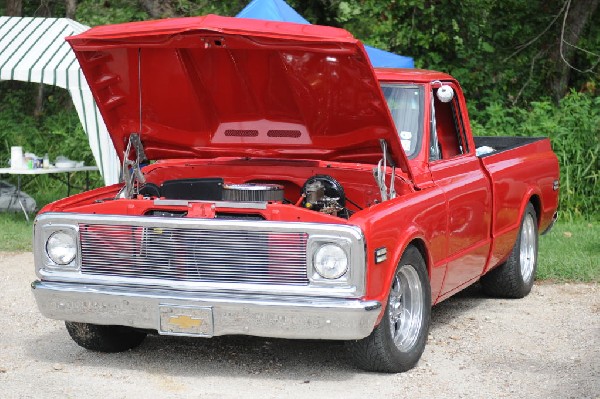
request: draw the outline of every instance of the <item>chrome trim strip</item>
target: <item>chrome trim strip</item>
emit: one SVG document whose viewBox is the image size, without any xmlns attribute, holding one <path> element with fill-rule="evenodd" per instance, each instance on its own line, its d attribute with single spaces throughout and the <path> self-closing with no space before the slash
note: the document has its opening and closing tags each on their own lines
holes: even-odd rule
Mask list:
<svg viewBox="0 0 600 399">
<path fill-rule="evenodd" d="M 159 224 L 166 227 L 209 228 L 219 230 L 250 230 L 296 232 L 304 232 L 310 234 L 325 234 L 329 233 L 349 235 L 362 242 L 363 235 L 359 227 L 353 225 L 304 222 L 285 222 L 269 221 L 241 220 L 182 218 L 165 218 L 153 216 L 88 214 L 62 212 L 58 213 L 51 212 L 36 216 L 36 224 L 55 224 L 60 223 L 70 225 L 81 223 L 94 224 L 104 224 L 111 223 L 117 225 L 135 225 L 149 227 L 155 227 Z"/>
<path fill-rule="evenodd" d="M 362 301 L 354 299 L 312 298 L 273 295 L 221 294 L 206 292 L 184 292 L 162 289 L 132 288 L 34 281 L 31 288 L 41 313 L 47 318 L 106 325 L 122 325 L 145 329 L 160 330 L 160 306 L 212 308 L 214 330 L 212 336 L 238 334 L 278 338 L 347 340 L 364 338 L 370 334 L 374 327 L 382 307 L 378 301 Z M 186 335 L 178 331 L 177 335 Z"/>
<path fill-rule="evenodd" d="M 189 200 L 169 200 L 157 199 L 153 201 L 155 206 L 188 206 L 193 203 L 204 203 L 214 205 L 215 208 L 224 208 L 247 209 L 256 209 L 263 210 L 267 208 L 267 202 L 242 202 L 220 201 L 211 201 Z"/>
</svg>

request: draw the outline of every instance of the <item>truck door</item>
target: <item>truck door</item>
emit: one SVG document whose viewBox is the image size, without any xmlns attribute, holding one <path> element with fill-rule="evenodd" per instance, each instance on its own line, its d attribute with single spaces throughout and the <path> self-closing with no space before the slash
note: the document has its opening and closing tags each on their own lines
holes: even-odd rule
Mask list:
<svg viewBox="0 0 600 399">
<path fill-rule="evenodd" d="M 443 103 L 436 96 L 437 89 L 433 89 L 431 102 L 433 114 L 431 120 L 429 154 L 429 166 L 433 181 L 445 192 L 447 207 L 447 270 L 442 289 L 442 295 L 453 292 L 466 283 L 480 276 L 485 266 L 490 248 L 490 230 L 492 203 L 491 190 L 488 177 L 484 172 L 475 154 L 468 136 L 466 112 L 464 100 L 456 86 L 450 84 L 456 94 L 451 101 Z"/>
</svg>

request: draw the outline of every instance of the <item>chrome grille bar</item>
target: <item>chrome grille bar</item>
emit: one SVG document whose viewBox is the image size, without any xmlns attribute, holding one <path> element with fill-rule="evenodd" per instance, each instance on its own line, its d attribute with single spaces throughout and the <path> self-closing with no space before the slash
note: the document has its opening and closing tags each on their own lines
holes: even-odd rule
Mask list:
<svg viewBox="0 0 600 399">
<path fill-rule="evenodd" d="M 299 285 L 308 285 L 306 250 L 308 234 L 300 232 L 272 232 L 248 230 L 218 230 L 183 227 L 160 227 L 127 225 L 79 224 L 81 252 L 81 274 L 195 282 L 208 282 Z"/>
</svg>

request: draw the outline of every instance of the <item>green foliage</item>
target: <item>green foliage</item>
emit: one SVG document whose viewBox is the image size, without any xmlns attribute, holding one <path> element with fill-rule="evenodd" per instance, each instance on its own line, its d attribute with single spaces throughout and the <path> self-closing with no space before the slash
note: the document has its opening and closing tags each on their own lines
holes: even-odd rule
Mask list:
<svg viewBox="0 0 600 399">
<path fill-rule="evenodd" d="M 24 151 L 33 152 L 41 156 L 48 152 L 52 160 L 59 155 L 64 155 L 72 159 L 83 160 L 88 164 L 94 164 L 94 160 L 81 124 L 67 91 L 53 86 L 44 86 L 44 113 L 36 118 L 33 114 L 34 105 L 32 100 L 37 94 L 38 85 L 16 82 L 1 82 L 0 87 L 0 96 L 4 99 L 0 104 L 0 138 L 1 148 L 0 155 L 5 156 L 10 153 L 10 146 L 19 145 L 24 147 Z M 4 159 L 3 165 L 9 159 Z"/>
<path fill-rule="evenodd" d="M 376 0 L 339 0 L 329 2 L 337 6 L 335 10 L 337 22 L 356 36 L 372 46 L 414 57 L 417 67 L 448 72 L 460 81 L 470 100 L 475 102 L 480 109 L 497 101 L 504 105 L 523 105 L 549 95 L 549 80 L 553 77 L 555 66 L 551 60 L 557 53 L 562 18 L 555 18 L 563 9 L 565 2 L 561 0 L 535 0 L 527 2 L 520 0 L 450 0 L 442 2 L 423 0 L 384 1 Z M 600 25 L 592 22 L 592 18 L 582 36 L 580 46 L 592 52 L 578 51 L 574 63 L 579 69 L 591 71 L 584 73 L 572 72 L 571 87 L 589 86 L 594 91 L 599 78 L 598 57 L 597 50 L 600 46 Z"/>
<path fill-rule="evenodd" d="M 98 1 L 99 0 L 82 0 L 78 2 L 77 13 L 77 20 L 82 23 L 91 26 L 145 20 L 152 19 L 145 10 L 141 7 L 140 2 L 128 0 Z M 206 0 L 178 0 L 170 2 L 172 6 L 174 14 L 182 17 L 203 15 L 207 14 L 234 15 L 242 9 L 247 3 L 243 1 L 233 1 L 217 2 Z"/>
<path fill-rule="evenodd" d="M 0 82 L 0 89 L 0 155 L 0 164 L 3 168 L 8 166 L 11 146 L 22 146 L 25 152 L 32 152 L 41 157 L 48 152 L 51 161 L 61 154 L 72 160 L 84 161 L 86 165 L 95 165 L 95 161 L 77 114 L 72 104 L 69 94 L 66 90 L 52 86 L 44 86 L 44 113 L 37 117 L 33 116 L 34 102 L 31 100 L 37 96 L 38 85 L 18 82 Z M 40 199 L 44 204 L 61 197 L 46 194 L 56 192 L 56 181 L 48 176 L 40 176 L 34 179 L 27 179 L 23 181 L 24 189 L 31 192 L 40 206 Z M 94 173 L 90 175 L 92 187 L 104 185 L 99 173 Z M 81 174 L 72 175 L 74 186 L 83 187 L 85 176 Z M 8 179 L 14 183 L 15 178 Z M 66 189 L 62 196 L 66 196 Z"/>
<path fill-rule="evenodd" d="M 29 138 L 26 132 L 37 132 L 36 121 L 32 115 L 32 111 L 26 105 L 31 103 L 31 99 L 34 94 L 31 90 L 15 90 L 15 88 L 22 86 L 11 82 L 2 82 L 0 85 L 0 97 L 2 100 L 0 103 L 0 166 L 5 167 L 8 160 L 6 157 L 10 152 L 10 146 L 17 145 L 23 146 L 27 144 Z"/>
<path fill-rule="evenodd" d="M 520 107 L 504 107 L 498 103 L 489 104 L 483 111 L 473 111 L 473 130 L 475 135 L 508 136 L 550 136 L 553 148 L 559 159 L 561 170 L 560 212 L 569 219 L 582 216 L 596 218 L 600 215 L 600 203 L 598 193 L 600 182 L 600 97 L 573 91 L 563 99 L 558 106 L 549 101 L 532 102 L 528 108 Z"/>
<path fill-rule="evenodd" d="M 78 1 L 76 13 L 76 19 L 83 24 L 91 26 L 138 21 L 149 19 L 148 14 L 141 9 L 137 3 L 128 0 L 96 1 L 91 0 L 85 1 Z"/>
</svg>

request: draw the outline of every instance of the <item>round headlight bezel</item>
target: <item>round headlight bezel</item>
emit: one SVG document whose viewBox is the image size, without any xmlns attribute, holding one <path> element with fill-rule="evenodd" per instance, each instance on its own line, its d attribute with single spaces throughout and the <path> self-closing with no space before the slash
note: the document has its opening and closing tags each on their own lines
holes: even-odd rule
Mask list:
<svg viewBox="0 0 600 399">
<path fill-rule="evenodd" d="M 48 259 L 56 265 L 61 266 L 70 266 L 76 259 L 78 251 L 78 246 L 76 237 L 74 233 L 68 230 L 57 230 L 49 235 L 46 241 L 45 248 Z"/>
<path fill-rule="evenodd" d="M 350 263 L 348 253 L 339 245 L 335 243 L 324 243 L 315 250 L 313 257 L 313 266 L 316 273 L 325 280 L 336 280 L 342 277 L 348 273 Z M 332 260 L 335 264 L 331 264 Z"/>
</svg>

